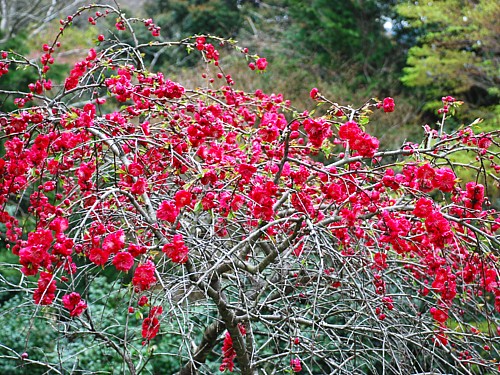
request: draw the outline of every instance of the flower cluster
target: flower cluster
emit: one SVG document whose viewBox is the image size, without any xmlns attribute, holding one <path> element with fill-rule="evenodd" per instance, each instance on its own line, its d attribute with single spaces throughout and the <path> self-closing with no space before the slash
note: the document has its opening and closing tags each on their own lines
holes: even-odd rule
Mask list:
<svg viewBox="0 0 500 375">
<path fill-rule="evenodd" d="M 290 360 L 290 365 L 292 369 L 293 372 L 297 373 L 301 371 L 302 371 L 302 367 L 301 360 L 298 358 L 294 358 Z"/>
<path fill-rule="evenodd" d="M 379 143 L 378 139 L 362 131 L 358 124 L 353 121 L 349 121 L 340 126 L 338 133 L 340 139 L 348 141 L 350 147 L 364 157 L 371 158 L 374 156 L 379 147 Z"/>
<path fill-rule="evenodd" d="M 229 332 L 226 332 L 225 337 L 223 343 L 222 350 L 223 358 L 222 363 L 219 368 L 220 372 L 225 372 L 226 370 L 230 372 L 234 372 L 234 360 L 236 357 L 236 352 L 233 346 L 233 341 L 231 336 Z M 240 324 L 238 326 L 241 335 L 246 336 L 246 329 L 244 325 Z"/>
<path fill-rule="evenodd" d="M 38 285 L 34 292 L 33 297 L 36 304 L 43 305 L 51 305 L 55 298 L 55 293 L 57 288 L 56 286 L 56 282 L 53 275 L 47 272 L 41 272 L 40 277 L 37 284 Z"/>
<path fill-rule="evenodd" d="M 93 60 L 95 60 L 97 56 L 95 49 L 90 49 L 88 55 L 85 60 L 76 63 L 73 68 L 70 72 L 69 77 L 65 81 L 65 86 L 64 84 L 66 90 L 71 90 L 77 87 L 79 80 L 84 74 L 88 68 L 90 68 L 93 64 Z"/>
<path fill-rule="evenodd" d="M 330 124 L 323 119 L 308 119 L 310 118 L 304 120 L 303 125 L 305 131 L 306 131 L 309 141 L 313 147 L 320 148 L 325 140 L 333 135 Z"/>
<path fill-rule="evenodd" d="M 9 65 L 8 63 L 0 62 L 0 78 L 3 75 L 7 74 L 9 71 Z"/>
<path fill-rule="evenodd" d="M 218 65 L 219 55 L 219 53 L 211 43 L 206 43 L 206 38 L 202 36 L 203 37 L 200 37 L 196 38 L 196 49 L 203 52 L 208 61 L 213 61 L 216 66 Z"/>
<path fill-rule="evenodd" d="M 81 315 L 83 312 L 87 307 L 87 305 L 85 301 L 81 299 L 81 297 L 79 293 L 73 292 L 72 293 L 64 295 L 62 298 L 62 300 L 64 307 L 70 311 L 70 316 L 74 317 L 77 316 Z"/>
<path fill-rule="evenodd" d="M 143 342 L 143 345 L 148 341 L 154 338 L 158 334 L 160 327 L 160 322 L 158 318 L 163 312 L 163 308 L 160 306 L 153 306 L 150 310 L 148 316 L 143 320 L 142 327 L 142 336 L 146 341 Z"/>
<path fill-rule="evenodd" d="M 146 26 L 151 33 L 153 37 L 159 37 L 160 35 L 161 27 L 157 26 L 153 21 L 152 19 L 148 19 L 144 21 L 144 26 Z"/>
<path fill-rule="evenodd" d="M 156 284 L 157 279 L 155 275 L 156 267 L 152 261 L 149 260 L 144 263 L 139 265 L 136 269 L 133 276 L 132 283 L 136 289 L 136 290 L 141 291 L 149 289 L 155 282 Z"/>
<path fill-rule="evenodd" d="M 175 234 L 171 243 L 168 243 L 163 246 L 162 250 L 166 255 L 168 257 L 173 261 L 171 262 L 182 264 L 187 262 L 188 258 L 188 249 L 185 245 L 183 239 L 182 234 Z"/>
</svg>

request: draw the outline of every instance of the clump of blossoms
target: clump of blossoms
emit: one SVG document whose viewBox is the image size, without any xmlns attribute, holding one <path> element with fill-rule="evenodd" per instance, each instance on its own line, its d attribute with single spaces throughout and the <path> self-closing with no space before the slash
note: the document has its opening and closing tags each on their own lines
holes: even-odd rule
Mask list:
<svg viewBox="0 0 500 375">
<path fill-rule="evenodd" d="M 158 334 L 160 327 L 160 322 L 158 317 L 162 314 L 163 310 L 162 306 L 155 306 L 150 309 L 148 316 L 143 320 L 142 327 L 142 336 L 146 341 L 143 342 L 143 346 L 150 340 L 154 338 Z"/>
<path fill-rule="evenodd" d="M 297 373 L 302 371 L 302 367 L 301 362 L 299 358 L 294 358 L 290 360 L 290 365 L 294 373 Z"/>
<path fill-rule="evenodd" d="M 143 59 L 152 49 L 168 48 L 173 42 L 157 39 L 161 28 L 151 19 L 128 18 L 112 5 L 88 5 L 61 22 L 61 31 L 53 41 L 42 46 L 38 80 L 16 93 L 17 110 L 0 114 L 0 129 L 5 153 L 0 159 L 0 222 L 7 248 L 18 258 L 15 267 L 24 277 L 16 287 L 26 289 L 38 314 L 66 315 L 75 334 L 92 335 L 94 343 L 115 351 L 132 375 L 141 371 L 161 355 L 177 356 L 182 374 L 209 373 L 210 355 L 222 341 L 221 371 L 236 371 L 249 375 L 260 369 L 270 372 L 334 373 L 377 372 L 381 367 L 394 374 L 405 368 L 417 373 L 492 373 L 500 365 L 500 336 L 499 215 L 488 197 L 498 188 L 499 158 L 499 131 L 484 133 L 467 126 L 447 135 L 444 124 L 461 102 L 445 96 L 438 124 L 423 127 L 424 143 L 406 143 L 393 150 L 384 150 L 372 129 L 384 125 L 384 116 L 375 123 L 369 116 L 375 110 L 389 114 L 397 109 L 393 98 L 372 99 L 359 106 L 341 104 L 324 97 L 317 88 L 310 90 L 311 108 L 299 112 L 280 93 L 242 92 L 222 65 L 220 45 L 240 51 L 249 63 L 250 75 L 270 69 L 267 60 L 216 36 L 198 35 L 173 43 L 199 55 L 204 65 L 202 75 L 211 87 L 187 88 L 166 72 L 149 72 Z M 60 41 L 74 18 L 85 15 L 92 26 L 105 17 L 113 17 L 118 33 L 97 34 L 97 46 L 84 54 L 63 81 L 56 83 L 50 68 L 64 48 Z M 91 296 L 99 273 L 119 289 L 103 301 Z M 180 345 L 164 354 L 154 350 L 157 337 L 175 337 Z M 98 317 L 124 313 L 128 322 L 123 326 L 101 327 Z M 131 29 L 143 27 L 155 38 L 149 43 L 132 43 Z M 14 62 L 10 53 L 1 53 L 0 68 L 2 76 Z M 11 292 L 11 281 L 2 280 L 0 290 Z M 96 303 L 106 303 L 106 314 L 95 312 Z M 316 106 L 330 105 L 324 115 L 317 115 Z M 454 162 L 466 152 L 470 164 Z M 29 355 L 36 365 L 49 361 Z M 465 181 L 464 168 L 475 177 Z"/>
<path fill-rule="evenodd" d="M 62 300 L 64 307 L 70 311 L 70 316 L 78 316 L 82 314 L 87 307 L 87 305 L 83 299 L 82 301 L 80 294 L 75 292 L 62 296 Z"/>
<path fill-rule="evenodd" d="M 236 352 L 233 346 L 233 341 L 231 336 L 229 332 L 226 332 L 223 343 L 222 350 L 223 358 L 222 363 L 219 368 L 220 372 L 227 372 L 225 371 L 233 372 L 235 367 L 234 361 L 237 356 Z M 242 336 L 246 336 L 246 330 L 244 325 L 238 325 L 238 329 Z"/>
<path fill-rule="evenodd" d="M 370 158 L 374 156 L 379 147 L 379 143 L 378 139 L 361 130 L 361 129 L 357 123 L 353 121 L 348 121 L 339 127 L 338 134 L 340 139 L 348 142 L 349 146 L 361 156 Z"/>
</svg>

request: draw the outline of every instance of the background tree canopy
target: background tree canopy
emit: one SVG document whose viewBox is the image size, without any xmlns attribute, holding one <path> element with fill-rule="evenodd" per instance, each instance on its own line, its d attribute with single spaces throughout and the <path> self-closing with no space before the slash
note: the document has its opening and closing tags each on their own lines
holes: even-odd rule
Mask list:
<svg viewBox="0 0 500 375">
<path fill-rule="evenodd" d="M 405 2 L 396 5 L 396 12 L 407 20 L 410 27 L 419 30 L 418 43 L 408 51 L 407 64 L 401 81 L 406 85 L 412 87 L 424 87 L 427 96 L 435 95 L 439 92 L 450 92 L 461 97 L 472 106 L 471 113 L 474 117 L 478 113 L 477 108 L 498 105 L 500 79 L 499 75 L 500 41 L 500 27 L 498 21 L 500 17 L 500 3 L 493 1 L 471 1 L 450 0 L 419 3 Z M 498 109 L 491 111 L 498 114 Z"/>
</svg>

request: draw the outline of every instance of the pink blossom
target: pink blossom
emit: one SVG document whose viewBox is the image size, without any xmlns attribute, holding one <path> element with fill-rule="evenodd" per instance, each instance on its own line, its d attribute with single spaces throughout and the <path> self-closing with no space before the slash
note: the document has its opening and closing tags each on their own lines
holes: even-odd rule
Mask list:
<svg viewBox="0 0 500 375">
<path fill-rule="evenodd" d="M 113 264 L 118 271 L 121 271 L 126 272 L 132 267 L 134 263 L 134 259 L 132 255 L 128 252 L 118 252 L 114 257 L 112 261 Z"/>
<path fill-rule="evenodd" d="M 266 69 L 267 65 L 267 61 L 266 58 L 258 58 L 256 62 L 257 69 L 262 71 Z"/>
<path fill-rule="evenodd" d="M 180 209 L 191 204 L 192 194 L 189 192 L 185 190 L 181 190 L 177 192 L 176 193 L 174 198 L 175 200 L 175 204 L 178 209 Z"/>
<path fill-rule="evenodd" d="M 62 300 L 64 307 L 70 311 L 70 316 L 78 316 L 82 314 L 83 312 L 87 307 L 87 305 L 83 299 L 82 301 L 80 294 L 75 292 L 72 292 L 72 293 L 64 295 L 62 298 Z"/>
<path fill-rule="evenodd" d="M 163 201 L 157 211 L 157 218 L 171 223 L 174 223 L 176 219 L 180 212 L 176 205 L 171 201 Z"/>
<path fill-rule="evenodd" d="M 155 275 L 156 267 L 152 261 L 148 260 L 143 264 L 139 265 L 136 269 L 132 280 L 132 284 L 140 291 L 149 289 L 157 280 Z"/>
<path fill-rule="evenodd" d="M 389 112 L 393 112 L 395 108 L 395 106 L 394 99 L 390 97 L 387 97 L 383 99 L 383 108 L 384 112 L 388 113 Z"/>
<path fill-rule="evenodd" d="M 187 262 L 189 249 L 185 245 L 183 239 L 183 235 L 179 234 L 174 235 L 171 243 L 168 243 L 163 246 L 162 250 L 174 263 L 178 263 L 182 264 Z"/>
<path fill-rule="evenodd" d="M 106 236 L 104 240 L 103 239 L 102 248 L 103 250 L 112 254 L 116 253 L 124 248 L 125 242 L 125 235 L 124 231 L 120 229 L 120 230 L 117 231 Z"/>
<path fill-rule="evenodd" d="M 290 360 L 290 365 L 292 369 L 293 372 L 297 373 L 301 371 L 302 371 L 302 369 L 301 360 L 298 358 L 294 358 Z"/>
</svg>

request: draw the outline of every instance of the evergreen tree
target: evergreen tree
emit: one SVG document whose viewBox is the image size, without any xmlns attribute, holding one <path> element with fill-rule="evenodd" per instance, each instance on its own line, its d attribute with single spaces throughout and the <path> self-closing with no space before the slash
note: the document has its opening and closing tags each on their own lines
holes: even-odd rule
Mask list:
<svg viewBox="0 0 500 375">
<path fill-rule="evenodd" d="M 468 102 L 482 106 L 494 104 L 498 99 L 499 89 L 498 67 L 499 59 L 498 20 L 500 16 L 500 5 L 494 1 L 441 0 L 430 2 L 404 2 L 396 7 L 399 14 L 407 19 L 410 29 L 418 29 L 422 34 L 417 44 L 409 50 L 403 81 L 407 85 L 413 87 L 426 87 L 427 92 L 435 97 L 437 93 L 447 92 L 459 95 Z"/>
</svg>

